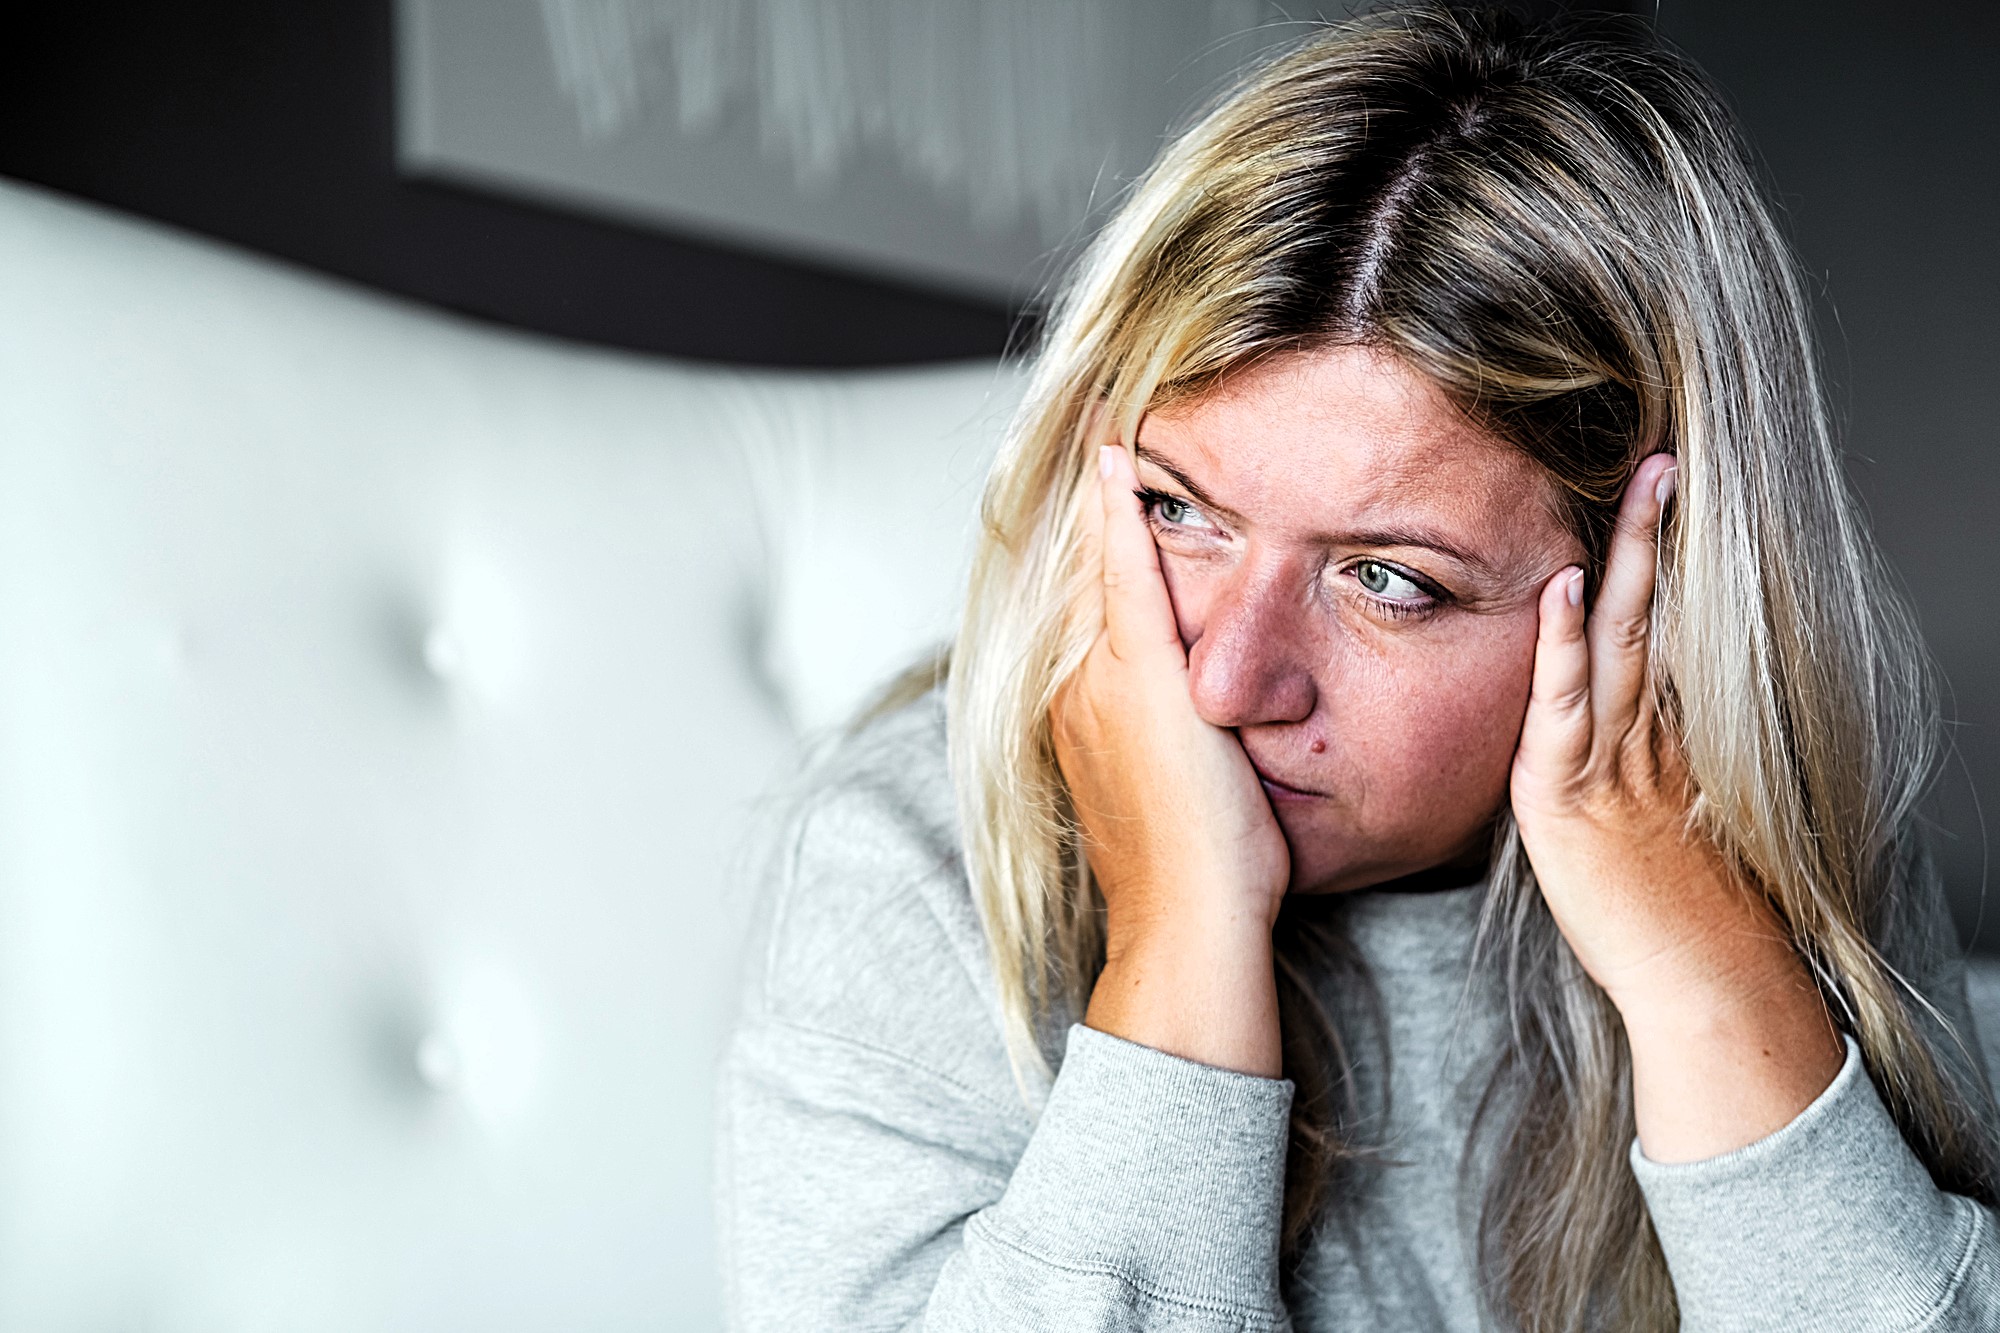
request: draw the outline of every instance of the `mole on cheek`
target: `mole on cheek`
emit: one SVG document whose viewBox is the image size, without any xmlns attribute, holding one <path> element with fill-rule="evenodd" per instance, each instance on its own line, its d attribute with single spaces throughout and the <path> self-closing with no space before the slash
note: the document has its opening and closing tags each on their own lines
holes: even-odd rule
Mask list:
<svg viewBox="0 0 2000 1333">
<path fill-rule="evenodd" d="M 1326 741 L 1322 738 L 1314 738 L 1310 744 L 1310 748 L 1311 752 L 1316 754 L 1323 753 L 1326 748 Z"/>
</svg>

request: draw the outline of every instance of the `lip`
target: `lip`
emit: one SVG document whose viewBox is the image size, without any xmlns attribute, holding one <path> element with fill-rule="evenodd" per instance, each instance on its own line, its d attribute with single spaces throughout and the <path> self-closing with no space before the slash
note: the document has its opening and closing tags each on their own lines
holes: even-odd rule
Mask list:
<svg viewBox="0 0 2000 1333">
<path fill-rule="evenodd" d="M 1297 802 L 1323 799 L 1326 794 L 1293 786 L 1270 775 L 1255 759 L 1251 757 L 1250 762 L 1269 798 L 1275 801 Z"/>
</svg>

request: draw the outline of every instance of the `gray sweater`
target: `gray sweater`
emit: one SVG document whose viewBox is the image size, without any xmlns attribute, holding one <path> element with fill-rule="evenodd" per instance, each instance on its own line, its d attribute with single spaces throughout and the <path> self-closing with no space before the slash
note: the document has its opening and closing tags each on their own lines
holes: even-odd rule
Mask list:
<svg viewBox="0 0 2000 1333">
<path fill-rule="evenodd" d="M 1343 895 L 1346 931 L 1373 974 L 1387 1030 L 1353 1048 L 1373 1157 L 1348 1173 L 1297 1270 L 1280 1276 L 1278 1240 L 1291 1083 L 1186 1061 L 1053 1015 L 1041 1039 L 1057 1075 L 1023 1103 L 1006 1060 L 985 940 L 958 855 L 940 701 L 935 694 L 849 738 L 817 771 L 774 848 L 742 1015 L 725 1058 L 719 1092 L 718 1223 L 732 1326 L 761 1330 L 1472 1330 L 1480 1327 L 1471 1244 L 1480 1171 L 1460 1177 L 1472 1110 L 1504 1040 L 1496 994 L 1468 974 L 1468 948 L 1482 888 Z M 2000 1219 L 1967 1199 L 1939 1190 L 1900 1137 L 1852 1044 L 1835 1082 L 1791 1124 L 1749 1147 L 1696 1164 L 1655 1165 L 1633 1145 L 1630 1160 L 1673 1274 L 1685 1330 L 2000 1331 Z M 1906 972 L 1972 1043 L 1962 972 L 1932 879 L 1907 930 Z M 1343 1025 L 1364 1022 L 1350 988 L 1327 990 Z"/>
</svg>

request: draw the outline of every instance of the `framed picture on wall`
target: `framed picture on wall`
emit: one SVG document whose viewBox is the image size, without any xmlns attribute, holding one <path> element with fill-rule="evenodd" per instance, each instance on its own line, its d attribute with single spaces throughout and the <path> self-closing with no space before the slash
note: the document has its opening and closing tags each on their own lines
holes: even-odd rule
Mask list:
<svg viewBox="0 0 2000 1333">
<path fill-rule="evenodd" d="M 562 0 L 397 0 L 398 150 L 402 171 L 946 291 L 1017 302 L 1053 277 L 1175 125 L 1194 113 L 1235 67 L 1288 30 L 1256 0 Z"/>
</svg>

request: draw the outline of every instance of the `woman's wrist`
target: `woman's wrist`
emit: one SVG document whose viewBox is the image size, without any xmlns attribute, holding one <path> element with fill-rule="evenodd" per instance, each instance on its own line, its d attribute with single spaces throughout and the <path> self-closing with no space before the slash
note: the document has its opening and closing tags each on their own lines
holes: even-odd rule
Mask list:
<svg viewBox="0 0 2000 1333">
<path fill-rule="evenodd" d="M 1635 1117 L 1641 1150 L 1652 1161 L 1668 1163 L 1704 1160 L 1749 1145 L 1786 1126 L 1821 1094 L 1839 1071 L 1846 1050 L 1804 963 L 1782 939 L 1761 940 L 1731 967 L 1709 969 L 1673 984 L 1615 995 L 1631 1053 Z"/>
<path fill-rule="evenodd" d="M 1186 1059 L 1255 1076 L 1277 1078 L 1283 1073 L 1271 929 L 1249 913 L 1221 913 L 1199 920 L 1187 915 L 1132 926 L 1114 921 L 1108 934 L 1107 962 L 1094 987 L 1084 1021 L 1089 1027 Z"/>
</svg>

